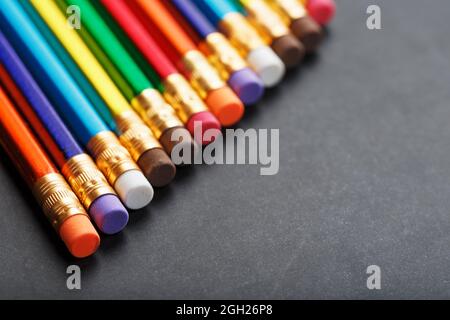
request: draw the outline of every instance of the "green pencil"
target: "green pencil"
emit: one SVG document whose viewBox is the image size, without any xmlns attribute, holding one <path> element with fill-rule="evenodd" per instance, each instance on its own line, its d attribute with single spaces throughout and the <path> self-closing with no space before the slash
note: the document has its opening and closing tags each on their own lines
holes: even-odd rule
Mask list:
<svg viewBox="0 0 450 320">
<path fill-rule="evenodd" d="M 178 117 L 174 108 L 166 102 L 156 86 L 162 89 L 161 81 L 152 69 L 148 69 L 146 75 L 141 68 L 116 35 L 102 17 L 100 7 L 95 7 L 89 0 L 57 0 L 58 5 L 65 11 L 68 5 L 74 5 L 80 8 L 82 25 L 78 31 L 80 35 L 106 70 L 117 86 L 128 100 L 132 106 L 150 128 L 156 137 L 161 143 L 169 155 L 174 147 L 180 143 L 189 144 L 186 148 L 195 149 L 194 141 L 189 132 Z M 176 129 L 177 137 L 182 139 L 173 141 L 172 134 Z M 156 85 L 148 78 L 149 73 Z"/>
</svg>

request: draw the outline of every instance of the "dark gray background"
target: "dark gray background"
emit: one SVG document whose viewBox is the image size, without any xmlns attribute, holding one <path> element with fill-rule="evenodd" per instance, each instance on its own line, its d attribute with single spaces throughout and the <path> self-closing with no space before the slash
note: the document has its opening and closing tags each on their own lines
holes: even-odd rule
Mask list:
<svg viewBox="0 0 450 320">
<path fill-rule="evenodd" d="M 0 153 L 0 298 L 128 298 L 132 299 L 203 298 L 450 298 L 450 20 L 450 2 L 446 0 L 374 0 L 368 1 L 340 0 L 337 17 L 330 27 L 329 34 L 319 56 L 288 76 L 280 87 L 268 93 L 263 102 L 249 111 L 240 126 L 244 128 L 280 128 L 280 173 L 272 177 L 261 177 L 257 166 L 205 166 L 181 169 L 172 186 L 160 191 L 149 209 L 133 214 L 128 228 L 120 236 L 104 237 L 100 250 L 94 257 L 80 261 L 71 258 L 46 221 L 4 153 Z M 380 4 L 382 11 L 382 31 L 369 31 L 366 27 L 366 9 L 369 4 Z M 82 272 L 82 291 L 66 290 L 66 266 L 74 263 L 80 265 Z M 369 291 L 366 287 L 366 268 L 373 263 L 382 268 L 382 291 Z"/>
</svg>

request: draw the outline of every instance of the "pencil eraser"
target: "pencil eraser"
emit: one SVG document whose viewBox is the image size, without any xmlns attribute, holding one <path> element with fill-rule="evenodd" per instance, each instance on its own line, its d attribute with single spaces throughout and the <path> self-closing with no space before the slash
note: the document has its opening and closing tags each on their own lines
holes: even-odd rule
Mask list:
<svg viewBox="0 0 450 320">
<path fill-rule="evenodd" d="M 70 217 L 65 220 L 60 227 L 59 232 L 61 238 L 64 242 L 72 255 L 78 258 L 83 258 L 92 255 L 98 249 L 100 242 L 100 237 L 88 217 L 84 215 L 78 214 Z"/>
<path fill-rule="evenodd" d="M 307 53 L 312 53 L 316 51 L 320 45 L 323 39 L 323 35 L 321 26 L 314 20 L 310 16 L 306 16 L 293 21 L 291 25 L 291 29 L 294 35 L 301 41 L 305 48 Z"/>
<path fill-rule="evenodd" d="M 309 13 L 319 24 L 324 25 L 328 24 L 333 18 L 335 14 L 336 9 L 336 5 L 334 0 L 310 0 L 307 4 L 307 8 Z"/>
<path fill-rule="evenodd" d="M 232 74 L 231 75 L 228 81 L 229 85 L 238 96 L 242 102 L 246 105 L 251 105 L 257 103 L 262 97 L 264 93 L 264 84 L 261 79 L 257 76 L 255 72 L 249 68 L 245 68 Z"/>
<path fill-rule="evenodd" d="M 259 75 L 266 87 L 272 87 L 276 85 L 280 82 L 283 77 L 285 73 L 285 65 L 272 49 L 266 46 L 262 46 L 252 51 L 247 55 L 247 60 L 250 65 L 255 71 Z"/>
<path fill-rule="evenodd" d="M 192 164 L 196 153 L 199 152 L 200 149 L 197 144 L 192 137 L 190 133 L 186 128 L 182 127 L 174 127 L 168 129 L 164 131 L 159 140 L 169 155 L 171 155 L 174 147 L 177 146 L 177 150 L 181 150 L 179 156 L 183 158 L 183 150 L 190 150 L 189 163 L 181 163 L 179 165 Z"/>
<path fill-rule="evenodd" d="M 217 119 L 212 113 L 208 111 L 203 111 L 205 112 L 200 112 L 193 115 L 188 121 L 186 125 L 189 132 L 193 135 L 196 142 L 202 145 L 208 144 L 214 141 L 217 135 L 220 134 L 221 126 L 220 122 Z M 211 139 L 206 139 L 204 135 L 206 131 L 211 130 L 209 129 L 216 131 L 216 136 L 212 135 Z M 195 133 L 195 130 L 198 125 L 201 130 L 201 136 Z"/>
<path fill-rule="evenodd" d="M 174 178 L 176 174 L 176 168 L 172 161 L 166 153 L 162 148 L 154 148 L 145 152 L 139 159 L 137 163 L 152 186 L 157 187 L 162 187 L 168 185 Z"/>
<path fill-rule="evenodd" d="M 244 113 L 244 106 L 242 102 L 231 89 L 229 86 L 225 86 L 223 87 L 209 92 L 205 100 L 206 103 L 210 109 L 220 122 L 222 126 L 230 126 L 236 124 L 242 117 Z"/>
<path fill-rule="evenodd" d="M 272 43 L 272 48 L 274 51 L 280 58 L 286 66 L 286 67 L 291 68 L 297 66 L 302 60 L 305 54 L 305 48 L 293 34 L 289 33 L 276 39 Z"/>
<path fill-rule="evenodd" d="M 124 229 L 128 222 L 129 216 L 127 211 L 116 195 L 112 194 L 106 194 L 96 199 L 91 205 L 89 209 L 89 213 L 91 217 L 100 231 L 106 234 L 114 234 L 119 232 Z"/>
<path fill-rule="evenodd" d="M 129 170 L 124 173 L 118 177 L 114 185 L 114 187 L 119 197 L 126 207 L 133 210 L 137 210 L 142 208 L 149 204 L 153 197 L 154 193 L 153 189 L 149 182 L 140 170 Z"/>
</svg>

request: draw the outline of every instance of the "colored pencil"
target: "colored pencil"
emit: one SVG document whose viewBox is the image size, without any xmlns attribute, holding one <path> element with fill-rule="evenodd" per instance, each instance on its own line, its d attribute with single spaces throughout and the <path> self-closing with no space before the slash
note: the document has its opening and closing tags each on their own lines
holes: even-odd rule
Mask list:
<svg viewBox="0 0 450 320">
<path fill-rule="evenodd" d="M 210 22 L 194 4 L 189 0 L 172 0 L 173 4 L 195 31 L 198 37 L 202 39 L 198 46 L 216 68 L 221 76 L 238 95 L 244 104 L 249 105 L 257 103 L 262 98 L 264 91 L 264 84 L 260 78 L 254 72 L 222 33 L 218 32 Z"/>
<path fill-rule="evenodd" d="M 83 28 L 77 31 L 105 68 L 105 69 L 135 110 L 152 130 L 154 135 L 164 147 L 169 155 L 177 144 L 181 149 L 195 150 L 194 141 L 171 105 L 167 103 L 155 86 L 139 67 L 127 50 L 105 22 L 92 4 L 86 0 L 65 0 L 66 5 L 77 5 L 83 13 Z M 90 41 L 86 41 L 90 37 L 94 39 L 100 50 L 94 50 L 94 44 Z M 179 140 L 172 140 L 172 133 L 177 130 L 177 136 L 182 138 Z M 105 67 L 111 64 L 113 64 L 109 67 Z M 181 147 L 179 144 L 185 144 Z M 156 73 L 153 78 L 157 77 Z"/>
<path fill-rule="evenodd" d="M 202 53 L 197 48 L 196 44 L 191 39 L 183 26 L 178 22 L 183 19 L 175 18 L 173 14 L 178 14 L 168 2 L 156 0 L 149 2 L 137 0 L 137 6 L 143 13 L 147 20 L 151 21 L 154 26 L 164 36 L 162 41 L 166 41 L 176 49 L 178 55 L 178 59 L 186 70 L 194 88 L 197 88 L 200 95 L 222 124 L 224 126 L 230 126 L 236 124 L 242 117 L 244 113 L 244 108 L 243 104 L 229 87 L 222 80 L 219 74 Z M 236 88 L 236 92 L 242 91 L 242 88 Z"/>
<path fill-rule="evenodd" d="M 226 0 L 193 0 L 197 7 L 204 12 L 208 19 L 226 35 L 234 46 L 238 49 L 240 53 L 248 62 L 260 76 L 266 87 L 272 87 L 280 83 L 285 73 L 285 65 L 272 49 L 264 41 L 260 36 L 258 32 L 247 20 L 233 3 Z"/>
<path fill-rule="evenodd" d="M 153 189 L 132 159 L 129 153 L 120 143 L 114 133 L 110 131 L 96 112 L 94 108 L 39 32 L 18 1 L 0 1 L 0 26 L 8 40 L 37 81 L 60 115 L 81 144 L 87 149 L 95 160 L 99 168 L 116 191 L 123 203 L 130 209 L 140 209 L 149 203 L 153 196 Z"/>
<path fill-rule="evenodd" d="M 112 234 L 119 232 L 125 227 L 128 221 L 128 213 L 111 187 L 104 176 L 99 170 L 89 155 L 85 154 L 30 74 L 1 32 L 0 33 L 0 80 L 12 98 L 17 108 L 31 126 L 42 144 L 50 155 L 54 155 L 54 161 L 100 230 L 105 233 Z"/>
<path fill-rule="evenodd" d="M 152 185 L 157 186 L 164 186 L 170 183 L 175 176 L 176 168 L 160 144 L 151 131 L 138 116 L 91 51 L 74 29 L 68 28 L 66 18 L 55 2 L 51 0 L 31 0 L 30 2 L 62 44 L 73 59 L 86 76 L 110 109 L 114 117 L 120 132 L 120 140 L 130 153 Z"/>
<path fill-rule="evenodd" d="M 245 10 L 247 17 L 254 27 L 258 30 L 260 35 L 268 43 L 269 43 L 274 51 L 281 59 L 288 68 L 296 67 L 304 58 L 306 50 L 302 43 L 294 36 L 277 12 L 276 12 L 263 0 L 230 0 L 242 6 Z"/>
<path fill-rule="evenodd" d="M 96 251 L 100 243 L 100 238 L 94 227 L 90 221 L 85 210 L 62 176 L 58 172 L 32 133 L 18 113 L 2 88 L 0 86 L 0 142 L 19 172 L 32 190 L 34 195 L 49 221 L 62 239 L 73 256 L 81 258 L 91 255 Z"/>
<path fill-rule="evenodd" d="M 203 101 L 192 88 L 187 81 L 178 71 L 166 55 L 159 47 L 153 38 L 147 31 L 141 22 L 136 17 L 124 1 L 118 0 L 101 0 L 101 4 L 105 7 L 108 12 L 120 26 L 147 61 L 164 81 L 164 95 L 171 105 L 175 108 L 180 119 L 185 123 L 187 128 L 194 136 L 199 143 L 206 144 L 212 141 L 215 138 L 207 139 L 203 136 L 195 137 L 194 132 L 196 125 L 200 125 L 201 132 L 205 132 L 210 129 L 220 130 L 221 126 L 217 119 L 207 108 Z"/>
<path fill-rule="evenodd" d="M 114 118 L 107 105 L 94 88 L 75 62 L 71 58 L 69 54 L 38 14 L 30 2 L 21 0 L 22 7 L 39 32 L 62 63 L 67 71 L 75 81 L 84 94 L 95 108 L 97 112 L 110 129 L 118 134 L 118 129 Z"/>
<path fill-rule="evenodd" d="M 313 19 L 309 15 L 303 4 L 297 0 L 266 0 L 273 10 L 277 12 L 283 20 L 287 26 L 289 26 L 292 32 L 304 45 L 307 53 L 312 53 L 316 52 L 323 39 L 322 27 Z"/>
<path fill-rule="evenodd" d="M 242 102 L 230 88 L 226 84 L 214 68 L 197 48 L 195 44 L 172 16 L 161 1 L 155 0 L 149 2 L 136 0 L 138 1 L 128 1 L 130 7 L 135 8 L 143 14 L 145 25 L 149 28 L 153 27 L 159 31 L 163 36 L 156 42 L 160 45 L 165 41 L 174 48 L 176 52 L 176 57 L 174 63 L 181 66 L 183 71 L 199 94 L 203 98 L 207 105 L 223 126 L 230 126 L 236 124 L 242 117 L 244 113 L 244 106 Z M 152 24 L 147 24 L 148 20 Z"/>
</svg>

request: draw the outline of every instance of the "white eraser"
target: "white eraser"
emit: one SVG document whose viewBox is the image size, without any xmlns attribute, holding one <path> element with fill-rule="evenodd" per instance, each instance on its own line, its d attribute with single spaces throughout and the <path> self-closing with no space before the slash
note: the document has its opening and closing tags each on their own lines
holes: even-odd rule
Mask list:
<svg viewBox="0 0 450 320">
<path fill-rule="evenodd" d="M 124 173 L 118 177 L 115 183 L 114 187 L 119 197 L 126 207 L 133 210 L 141 209 L 142 208 L 149 204 L 153 197 L 154 191 L 151 185 L 140 170 L 131 170 Z"/>
<path fill-rule="evenodd" d="M 247 57 L 247 61 L 249 64 L 255 71 L 259 75 L 266 87 L 272 87 L 278 84 L 282 79 L 286 71 L 286 67 L 282 61 L 271 48 L 266 46 L 262 46 L 250 52 Z"/>
</svg>

